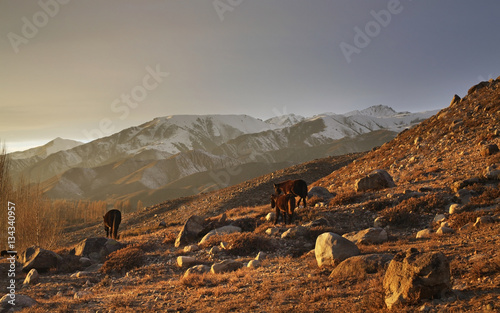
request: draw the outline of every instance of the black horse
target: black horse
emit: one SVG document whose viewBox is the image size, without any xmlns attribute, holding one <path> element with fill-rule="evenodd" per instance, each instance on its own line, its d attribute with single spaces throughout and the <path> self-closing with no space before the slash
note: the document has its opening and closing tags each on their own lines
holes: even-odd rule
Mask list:
<svg viewBox="0 0 500 313">
<path fill-rule="evenodd" d="M 308 193 L 308 189 L 307 184 L 304 180 L 298 179 L 300 180 L 288 180 L 274 185 L 275 191 L 278 196 L 282 192 L 285 194 L 291 194 L 300 197 L 299 201 L 297 202 L 297 206 L 300 205 L 301 200 L 302 200 L 304 208 L 306 207 L 306 198 Z"/>
<path fill-rule="evenodd" d="M 104 220 L 104 228 L 106 232 L 106 237 L 110 237 L 110 235 L 112 239 L 118 239 L 118 229 L 121 222 L 121 212 L 118 210 L 114 209 L 109 211 L 103 216 Z"/>
<path fill-rule="evenodd" d="M 280 195 L 271 194 L 271 208 L 276 208 L 276 215 L 274 223 L 276 225 L 281 212 L 283 215 L 283 222 L 286 226 L 287 222 L 287 216 L 290 223 L 292 222 L 294 210 L 296 205 L 295 198 L 292 194 Z"/>
</svg>

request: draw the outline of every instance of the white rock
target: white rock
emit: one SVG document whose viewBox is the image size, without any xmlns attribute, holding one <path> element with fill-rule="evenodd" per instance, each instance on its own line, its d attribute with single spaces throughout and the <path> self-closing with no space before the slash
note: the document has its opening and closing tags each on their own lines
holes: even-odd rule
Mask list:
<svg viewBox="0 0 500 313">
<path fill-rule="evenodd" d="M 326 265 L 335 265 L 352 256 L 359 255 L 360 253 L 359 249 L 354 243 L 343 237 L 334 233 L 328 232 L 324 233 L 317 237 L 315 249 L 315 256 L 319 267 Z"/>
<path fill-rule="evenodd" d="M 189 267 L 196 263 L 197 263 L 197 261 L 194 257 L 184 256 L 179 256 L 177 259 L 177 263 L 179 267 Z"/>
<path fill-rule="evenodd" d="M 30 270 L 25 279 L 23 283 L 25 285 L 32 284 L 36 284 L 39 280 L 39 275 L 37 270 L 33 268 L 33 269 Z"/>
<path fill-rule="evenodd" d="M 252 268 L 257 268 L 261 266 L 261 262 L 258 260 L 252 260 L 248 263 L 247 267 Z"/>
<path fill-rule="evenodd" d="M 432 230 L 430 229 L 425 229 L 420 231 L 419 231 L 416 236 L 417 240 L 418 239 L 430 238 L 432 234 Z"/>
</svg>

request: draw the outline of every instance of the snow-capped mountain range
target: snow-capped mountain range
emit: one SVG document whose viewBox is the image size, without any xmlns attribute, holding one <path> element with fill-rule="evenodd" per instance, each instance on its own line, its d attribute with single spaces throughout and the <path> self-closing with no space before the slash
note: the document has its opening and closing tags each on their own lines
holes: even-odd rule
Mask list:
<svg viewBox="0 0 500 313">
<path fill-rule="evenodd" d="M 372 148 L 383 143 L 399 132 L 435 114 L 437 111 L 414 113 L 399 113 L 388 107 L 379 105 L 360 111 L 353 111 L 342 115 L 327 113 L 307 118 L 293 114 L 272 118 L 265 121 L 245 115 L 180 115 L 157 118 L 151 121 L 84 144 L 59 138 L 41 147 L 10 154 L 13 174 L 17 176 L 22 175 L 36 181 L 41 181 L 49 196 L 66 198 L 123 199 L 131 194 L 146 203 L 153 193 L 154 201 L 163 200 L 176 196 L 192 194 L 210 188 L 219 188 L 238 181 L 238 176 L 259 175 L 264 173 L 250 169 L 251 165 L 261 164 L 257 168 L 269 171 L 319 157 Z M 360 138 L 377 131 L 383 132 L 360 145 Z M 225 172 L 223 184 L 216 176 L 220 171 Z M 166 194 L 161 198 L 161 191 L 171 190 L 171 195 Z M 339 139 L 344 141 L 344 148 L 339 149 Z M 330 150 L 334 145 L 338 151 Z M 245 173 L 246 168 L 252 173 Z"/>
</svg>

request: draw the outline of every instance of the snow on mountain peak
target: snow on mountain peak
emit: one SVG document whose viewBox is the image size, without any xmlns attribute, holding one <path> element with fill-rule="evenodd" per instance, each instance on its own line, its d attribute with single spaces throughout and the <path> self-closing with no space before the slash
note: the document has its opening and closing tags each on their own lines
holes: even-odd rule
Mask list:
<svg viewBox="0 0 500 313">
<path fill-rule="evenodd" d="M 265 121 L 267 123 L 281 128 L 282 127 L 288 127 L 298 123 L 305 120 L 306 119 L 302 116 L 297 115 L 293 114 L 286 114 L 288 115 L 277 116 L 269 119 Z"/>
<path fill-rule="evenodd" d="M 343 114 L 345 116 L 353 116 L 358 115 L 376 117 L 382 118 L 385 117 L 392 117 L 398 114 L 394 109 L 388 106 L 384 105 L 375 105 L 363 110 L 356 110 Z"/>
</svg>

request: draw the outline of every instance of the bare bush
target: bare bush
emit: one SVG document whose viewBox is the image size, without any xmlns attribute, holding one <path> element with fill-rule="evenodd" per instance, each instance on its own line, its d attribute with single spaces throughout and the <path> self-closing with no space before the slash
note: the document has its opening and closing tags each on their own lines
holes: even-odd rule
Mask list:
<svg viewBox="0 0 500 313">
<path fill-rule="evenodd" d="M 144 262 L 144 252 L 138 245 L 132 245 L 116 251 L 115 251 L 108 256 L 106 261 L 100 270 L 101 273 L 109 274 L 114 272 L 119 273 L 123 273 L 124 271 L 128 271 L 134 268 L 142 266 Z"/>
</svg>

